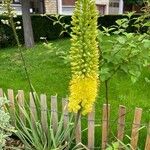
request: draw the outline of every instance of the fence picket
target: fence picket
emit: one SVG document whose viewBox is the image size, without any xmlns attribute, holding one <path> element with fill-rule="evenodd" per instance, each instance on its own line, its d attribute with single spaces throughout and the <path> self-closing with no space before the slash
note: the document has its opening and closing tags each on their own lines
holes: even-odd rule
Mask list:
<svg viewBox="0 0 150 150">
<path fill-rule="evenodd" d="M 149 122 L 147 133 L 146 143 L 145 146 L 145 150 L 150 150 L 150 124 Z"/>
<path fill-rule="evenodd" d="M 107 146 L 108 140 L 108 136 L 109 124 L 110 110 L 110 105 L 108 104 L 109 105 L 105 104 L 103 105 L 103 109 L 102 124 L 102 150 L 105 150 Z"/>
<path fill-rule="evenodd" d="M 64 116 L 64 128 L 67 128 L 69 121 L 68 107 L 68 99 L 66 98 L 62 98 L 62 109 Z"/>
<path fill-rule="evenodd" d="M 136 108 L 135 110 L 134 119 L 132 127 L 131 140 L 131 146 L 133 150 L 136 150 L 137 148 L 138 138 L 139 134 L 140 122 L 141 122 L 142 110 L 141 108 Z"/>
<path fill-rule="evenodd" d="M 81 143 L 81 115 L 79 116 L 78 125 L 77 123 L 75 134 L 76 144 Z"/>
<path fill-rule="evenodd" d="M 93 111 L 92 112 L 88 114 L 88 146 L 89 150 L 95 149 L 94 148 L 94 144 L 95 138 L 94 140 L 95 130 L 95 107 L 93 107 Z"/>
<path fill-rule="evenodd" d="M 125 122 L 126 108 L 125 106 L 120 105 L 119 107 L 119 111 L 118 126 L 118 130 L 117 128 L 118 132 L 117 134 L 117 138 L 119 141 L 123 141 L 124 136 Z M 122 145 L 120 143 L 119 148 L 120 150 L 122 146 Z"/>
<path fill-rule="evenodd" d="M 46 134 L 48 130 L 48 120 L 47 118 L 49 109 L 47 105 L 47 99 L 45 94 L 41 94 L 40 97 L 40 107 L 41 109 L 36 108 L 34 98 L 32 93 L 30 93 L 30 100 L 29 105 L 31 121 L 33 126 L 35 125 L 35 121 L 40 121 L 36 119 L 38 119 L 38 113 L 41 113 L 41 123 L 43 130 L 44 130 Z M 139 135 L 139 130 L 141 125 L 142 109 L 140 108 L 136 108 L 135 110 L 133 123 L 132 125 L 131 142 L 130 144 L 133 150 L 135 150 L 139 147 L 137 147 Z M 110 110 L 110 105 L 105 104 L 103 105 L 102 126 L 102 150 L 105 150 L 108 143 L 109 126 Z M 90 150 L 94 149 L 94 145 L 95 139 L 94 140 L 95 128 L 95 107 L 92 112 L 88 114 L 88 149 Z M 119 114 L 117 132 L 117 138 L 119 141 L 123 141 L 125 129 L 125 125 L 126 107 L 121 105 L 119 107 Z M 52 127 L 54 130 L 54 134 L 57 130 L 58 126 L 58 111 L 57 96 L 51 96 L 51 115 Z M 9 110 L 11 115 L 12 125 L 15 125 L 15 120 L 16 122 L 15 115 L 16 112 L 15 107 L 15 103 L 14 92 L 12 89 L 8 89 L 8 98 L 10 102 L 10 106 Z M 69 121 L 68 103 L 68 99 L 63 97 L 62 102 L 62 110 L 64 114 L 64 128 L 67 128 Z M 75 136 L 76 144 L 80 143 L 82 142 L 81 127 L 81 117 L 80 115 L 78 124 L 75 131 Z M 25 103 L 24 92 L 23 90 L 18 90 L 18 102 L 21 107 L 25 107 Z M 145 145 L 145 150 L 150 150 L 150 123 L 149 123 Z M 20 118 L 22 118 L 25 122 L 25 117 L 23 113 L 21 112 L 21 108 L 19 108 L 19 112 Z M 0 97 L 3 96 L 3 91 L 0 87 Z M 119 150 L 121 150 L 122 146 L 120 143 Z"/>
<path fill-rule="evenodd" d="M 0 88 L 0 97 L 3 97 L 3 90 L 4 89 Z"/>
<path fill-rule="evenodd" d="M 34 94 L 35 93 L 30 92 L 30 115 L 33 126 L 35 126 L 36 116 L 37 116 L 37 112 L 34 100 L 34 96 L 33 98 Z"/>
<path fill-rule="evenodd" d="M 45 94 L 41 94 L 40 96 L 41 102 L 41 121 L 42 127 L 45 133 L 47 133 L 48 129 L 48 125 L 47 116 L 47 99 Z"/>
<path fill-rule="evenodd" d="M 18 99 L 19 109 L 19 113 L 20 117 L 25 124 L 25 117 L 22 111 L 22 108 L 23 110 L 25 106 L 24 105 L 24 98 L 25 100 L 24 95 L 24 91 L 22 90 L 18 90 Z"/>
<path fill-rule="evenodd" d="M 9 111 L 10 109 L 10 113 L 12 120 L 12 125 L 15 125 L 15 110 L 14 97 L 14 91 L 12 89 L 8 89 L 7 91 L 8 95 L 8 99 L 10 103 L 10 104 L 9 107 L 10 105 Z"/>
<path fill-rule="evenodd" d="M 58 108 L 57 103 L 57 96 L 51 96 L 51 115 L 52 127 L 54 131 L 54 133 L 56 133 L 58 126 L 58 113 L 57 106 Z"/>
<path fill-rule="evenodd" d="M 66 129 L 66 131 L 69 123 L 69 118 L 68 105 L 68 98 L 62 98 L 62 111 L 64 116 L 62 117 L 64 117 L 63 120 L 64 129 Z M 69 137 L 70 136 L 66 135 L 66 140 L 69 141 Z"/>
</svg>

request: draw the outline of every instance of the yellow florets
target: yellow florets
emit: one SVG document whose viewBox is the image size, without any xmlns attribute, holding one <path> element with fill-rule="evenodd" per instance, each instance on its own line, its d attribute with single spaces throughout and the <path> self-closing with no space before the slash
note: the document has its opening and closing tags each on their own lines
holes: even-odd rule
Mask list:
<svg viewBox="0 0 150 150">
<path fill-rule="evenodd" d="M 70 82 L 70 88 L 69 107 L 69 111 L 77 113 L 80 110 L 84 115 L 88 113 L 92 110 L 92 106 L 96 98 L 97 94 L 99 81 L 98 78 L 99 58 L 99 54 L 97 38 L 98 34 L 97 27 L 97 22 L 98 14 L 95 5 L 95 1 L 93 0 L 78 0 L 76 4 L 76 7 L 74 13 L 72 17 L 72 24 L 71 45 L 70 54 L 71 66 L 72 78 Z"/>
<path fill-rule="evenodd" d="M 92 110 L 92 106 L 94 102 L 97 95 L 98 80 L 97 77 L 87 77 L 83 78 L 79 77 L 75 77 L 77 78 L 72 79 L 70 85 L 70 93 L 71 91 L 69 106 L 69 111 L 77 113 L 80 110 L 82 110 L 82 114 L 86 114 Z"/>
</svg>

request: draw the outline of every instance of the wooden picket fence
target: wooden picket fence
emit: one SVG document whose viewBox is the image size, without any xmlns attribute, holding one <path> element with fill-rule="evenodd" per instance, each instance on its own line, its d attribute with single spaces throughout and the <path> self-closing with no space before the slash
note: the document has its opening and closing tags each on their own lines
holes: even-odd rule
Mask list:
<svg viewBox="0 0 150 150">
<path fill-rule="evenodd" d="M 131 139 L 130 144 L 133 150 L 136 150 L 138 147 L 139 130 L 141 126 L 142 109 L 140 108 L 135 108 L 134 118 L 133 121 L 131 135 Z M 107 129 L 109 126 L 108 122 L 110 122 L 110 105 L 103 104 L 102 115 L 102 125 L 101 123 L 102 129 L 102 137 L 101 149 L 104 150 L 106 149 L 108 140 L 108 131 Z M 127 113 L 126 108 L 125 106 L 120 105 L 119 108 L 118 121 L 116 125 L 117 125 L 117 134 L 116 136 L 119 141 L 123 141 L 125 133 L 125 118 Z M 94 149 L 95 137 L 95 112 L 93 107 L 93 111 L 89 114 L 87 119 L 88 123 L 88 136 L 87 134 L 88 143 L 87 145 L 90 150 Z M 57 96 L 51 96 L 51 109 L 50 109 L 52 117 L 52 126 L 55 132 L 57 130 L 59 119 L 58 115 L 58 111 Z M 41 108 L 41 122 L 43 129 L 47 129 L 48 124 L 47 121 L 47 111 L 44 110 L 48 110 L 47 102 L 47 98 L 45 94 L 41 94 L 40 96 Z M 63 98 L 62 101 L 62 110 L 64 114 L 64 128 L 66 128 L 69 120 L 69 115 L 67 107 L 68 102 L 68 98 Z M 8 89 L 8 93 L 7 94 L 8 98 L 10 101 L 10 108 L 11 114 L 15 113 L 15 99 L 14 92 L 12 89 Z M 29 94 L 30 98 L 30 103 L 29 101 L 30 108 L 31 118 L 34 124 L 34 122 L 35 106 L 35 105 L 32 92 Z M 81 125 L 81 119 L 80 117 L 76 130 L 76 136 L 75 134 L 76 143 L 78 143 L 82 142 Z M 25 99 L 24 92 L 23 90 L 19 90 L 17 95 L 17 99 L 20 106 L 24 107 L 25 103 Z M 145 145 L 145 150 L 150 150 L 150 123 L 148 127 L 146 142 Z M 4 96 L 3 95 L 3 91 L 4 90 L 0 89 L 0 97 Z M 20 118 L 25 119 L 23 114 L 22 114 L 20 110 Z M 121 150 L 121 144 L 119 149 Z"/>
</svg>

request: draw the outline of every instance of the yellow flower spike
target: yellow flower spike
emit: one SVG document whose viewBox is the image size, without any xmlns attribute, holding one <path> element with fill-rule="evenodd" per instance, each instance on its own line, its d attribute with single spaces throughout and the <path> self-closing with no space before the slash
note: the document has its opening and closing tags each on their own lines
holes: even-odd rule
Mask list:
<svg viewBox="0 0 150 150">
<path fill-rule="evenodd" d="M 85 115 L 91 111 L 92 109 L 93 104 L 95 101 L 98 91 L 99 81 L 98 72 L 99 58 L 98 43 L 96 40 L 98 35 L 97 26 L 97 21 L 98 15 L 95 4 L 95 0 L 77 0 L 76 5 L 74 13 L 72 17 L 72 34 L 70 54 L 71 66 L 72 78 L 70 82 L 70 86 L 69 88 L 70 92 L 69 101 L 69 111 L 72 112 L 76 113 L 80 110 L 84 116 Z"/>
</svg>

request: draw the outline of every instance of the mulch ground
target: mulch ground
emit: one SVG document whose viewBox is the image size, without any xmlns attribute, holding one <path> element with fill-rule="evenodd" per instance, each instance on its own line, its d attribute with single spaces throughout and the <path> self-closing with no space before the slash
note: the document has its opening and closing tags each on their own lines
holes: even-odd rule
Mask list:
<svg viewBox="0 0 150 150">
<path fill-rule="evenodd" d="M 24 150 L 24 144 L 18 139 L 14 137 L 11 137 L 7 139 L 6 146 L 7 147 L 6 150 L 13 150 L 13 147 L 18 149 L 19 150 Z"/>
</svg>

